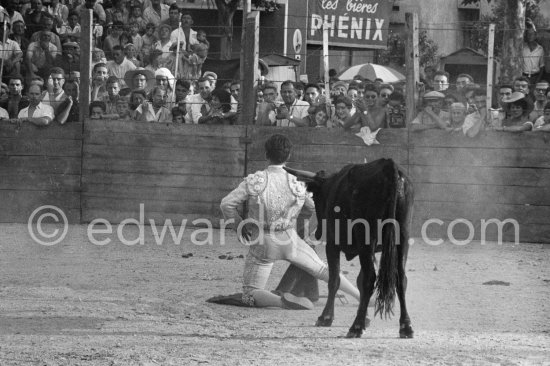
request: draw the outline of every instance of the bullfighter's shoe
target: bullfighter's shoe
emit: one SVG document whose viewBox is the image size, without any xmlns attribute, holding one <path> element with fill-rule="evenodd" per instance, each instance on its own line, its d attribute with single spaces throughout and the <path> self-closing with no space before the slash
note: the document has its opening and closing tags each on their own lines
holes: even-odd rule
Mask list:
<svg viewBox="0 0 550 366">
<path fill-rule="evenodd" d="M 284 306 L 284 308 L 288 309 L 297 310 L 312 310 L 314 307 L 313 303 L 309 299 L 305 297 L 298 297 L 289 293 L 284 293 L 281 297 L 282 302 Z"/>
</svg>

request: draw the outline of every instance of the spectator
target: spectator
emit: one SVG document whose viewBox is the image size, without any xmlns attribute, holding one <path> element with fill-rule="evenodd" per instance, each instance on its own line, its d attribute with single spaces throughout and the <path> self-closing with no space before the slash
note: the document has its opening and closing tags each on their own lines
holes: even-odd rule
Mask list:
<svg viewBox="0 0 550 366">
<path fill-rule="evenodd" d="M 103 27 L 99 20 L 98 16 L 94 11 L 93 15 L 93 19 L 92 40 L 92 46 L 95 47 L 99 47 L 103 48 Z"/>
<path fill-rule="evenodd" d="M 513 89 L 512 85 L 504 84 L 499 86 L 498 103 L 498 108 L 491 108 L 490 111 L 491 113 L 489 117 L 489 126 L 493 128 L 498 127 L 502 127 L 502 121 L 506 118 L 507 112 L 507 104 L 503 102 L 504 99 L 508 99 L 513 93 Z"/>
<path fill-rule="evenodd" d="M 263 101 L 257 105 L 256 112 L 256 124 L 261 125 L 274 125 L 276 121 L 275 115 L 276 115 L 275 111 L 277 107 L 276 101 L 278 96 L 278 90 L 276 85 L 272 83 L 268 83 L 263 86 Z"/>
<path fill-rule="evenodd" d="M 215 89 L 216 87 L 218 77 L 217 74 L 211 71 L 206 71 L 203 73 L 203 77 L 206 78 L 211 81 L 212 88 Z"/>
<path fill-rule="evenodd" d="M 207 48 L 208 49 L 210 48 L 210 44 L 207 38 L 206 32 L 202 30 L 198 30 L 197 33 L 196 38 L 199 43 L 204 44 Z"/>
<path fill-rule="evenodd" d="M 90 103 L 89 107 L 90 119 L 102 119 L 105 112 L 106 107 L 104 102 L 100 101 L 94 101 Z"/>
<path fill-rule="evenodd" d="M 114 23 L 115 21 L 119 21 L 125 24 L 128 24 L 129 18 L 129 11 L 125 5 L 124 0 L 112 0 L 112 8 L 105 10 L 106 18 L 106 23 Z"/>
<path fill-rule="evenodd" d="M 169 6 L 169 15 L 168 19 L 162 22 L 162 24 L 165 24 L 170 26 L 170 32 L 174 31 L 179 27 L 180 17 L 180 10 L 177 4 L 173 3 L 173 4 Z"/>
<path fill-rule="evenodd" d="M 38 75 L 43 78 L 47 77 L 51 68 L 55 65 L 59 50 L 55 45 L 51 43 L 52 33 L 48 31 L 41 31 L 40 34 L 39 41 L 30 43 L 26 54 L 25 61 L 27 72 L 27 76 L 29 80 Z"/>
<path fill-rule="evenodd" d="M 264 95 L 263 88 L 258 88 L 257 93 L 256 104 L 258 105 L 264 102 Z"/>
<path fill-rule="evenodd" d="M 171 49 L 172 45 L 177 43 L 171 41 L 170 36 L 170 26 L 165 24 L 161 24 L 159 28 L 159 40 L 153 45 L 152 50 L 155 51 L 159 51 L 162 53 L 159 58 L 159 64 L 164 64 L 169 57 L 172 51 Z"/>
<path fill-rule="evenodd" d="M 533 27 L 525 29 L 524 42 L 522 53 L 522 75 L 528 79 L 529 86 L 535 85 L 541 78 L 544 71 L 544 51 L 541 45 L 536 42 L 536 31 Z"/>
<path fill-rule="evenodd" d="M 175 92 L 175 102 L 184 116 L 186 113 L 186 105 L 189 100 L 189 97 L 191 89 L 191 83 L 187 80 L 179 79 L 176 81 Z"/>
<path fill-rule="evenodd" d="M 142 56 L 144 60 L 148 60 L 150 56 L 153 48 L 153 45 L 157 42 L 157 38 L 155 34 L 156 28 L 155 24 L 151 23 L 148 23 L 146 27 L 146 31 L 144 35 L 142 37 L 143 42 L 142 51 Z"/>
<path fill-rule="evenodd" d="M 79 115 L 79 83 L 72 79 L 68 79 L 64 84 L 63 89 L 67 97 L 59 106 L 55 113 L 55 119 L 62 125 L 68 122 L 77 122 L 80 120 Z"/>
<path fill-rule="evenodd" d="M 472 76 L 468 74 L 464 74 L 464 73 L 458 75 L 456 81 L 456 89 L 459 93 L 466 85 L 470 84 L 474 84 L 474 80 Z"/>
<path fill-rule="evenodd" d="M 181 68 L 178 72 L 178 77 L 187 80 L 196 80 L 201 77 L 202 71 L 202 67 L 208 55 L 208 49 L 205 45 L 201 44 L 194 45 L 191 49 L 192 51 L 188 53 L 184 50 L 183 44 L 180 44 Z"/>
<path fill-rule="evenodd" d="M 95 65 L 93 69 L 92 87 L 91 100 L 93 101 L 98 100 L 102 100 L 103 96 L 107 94 L 106 87 L 106 81 L 108 77 L 108 73 L 107 64 L 100 62 Z"/>
<path fill-rule="evenodd" d="M 342 96 L 346 95 L 348 87 L 347 83 L 343 81 L 337 81 L 333 83 L 331 90 L 331 95 L 334 99 L 340 96 Z"/>
<path fill-rule="evenodd" d="M 504 120 L 501 128 L 495 128 L 495 130 L 502 131 L 516 132 L 529 131 L 533 129 L 533 123 L 528 120 L 529 113 L 532 111 L 532 105 L 523 93 L 519 92 L 514 92 L 509 98 L 503 99 L 503 102 L 509 104 L 509 110 L 510 116 Z"/>
<path fill-rule="evenodd" d="M 201 116 L 202 118 L 202 106 L 208 104 L 207 100 L 210 99 L 213 88 L 211 80 L 204 77 L 204 76 L 198 79 L 198 87 L 199 93 L 189 96 L 189 101 L 187 105 L 186 123 L 198 124 Z"/>
<path fill-rule="evenodd" d="M 359 91 L 358 86 L 354 85 L 350 85 L 350 86 L 347 91 L 346 96 L 350 98 L 353 102 L 358 99 L 359 95 Z"/>
<path fill-rule="evenodd" d="M 158 86 L 156 86 L 151 93 L 151 97 L 152 101 L 150 102 L 146 100 L 136 109 L 136 114 L 135 119 L 139 121 L 146 122 L 172 122 L 172 116 L 170 110 L 164 106 L 166 98 L 166 90 Z"/>
<path fill-rule="evenodd" d="M 42 100 L 42 104 L 48 105 L 52 107 L 55 112 L 59 106 L 66 98 L 63 88 L 65 81 L 65 74 L 64 70 L 58 67 L 55 67 L 50 70 L 49 76 L 49 80 L 52 84 L 52 92 L 46 92 Z"/>
<path fill-rule="evenodd" d="M 119 95 L 120 89 L 120 82 L 118 78 L 114 76 L 110 76 L 107 80 L 106 85 L 107 93 L 109 94 L 103 96 L 102 100 L 105 104 L 105 114 L 117 114 L 117 102 L 120 97 Z"/>
<path fill-rule="evenodd" d="M 545 80 L 541 80 L 540 82 L 536 83 L 534 93 L 535 99 L 534 108 L 532 112 L 530 113 L 529 118 L 530 121 L 536 121 L 539 117 L 543 115 L 545 105 L 547 104 L 547 100 L 546 96 L 548 91 L 550 87 L 550 83 Z"/>
<path fill-rule="evenodd" d="M 4 109 L 0 107 L 0 120 L 10 120 L 10 117 L 7 111 Z"/>
<path fill-rule="evenodd" d="M 136 23 L 138 27 L 138 31 L 140 34 L 145 32 L 148 24 L 146 20 L 143 19 L 142 14 L 142 10 L 141 6 L 131 6 L 131 15 L 129 18 L 129 24 Z M 154 28 L 155 24 L 151 23 L 153 27 Z"/>
<path fill-rule="evenodd" d="M 74 42 L 67 42 L 62 45 L 62 54 L 57 64 L 68 74 L 72 72 L 80 70 L 80 51 L 78 43 Z"/>
<path fill-rule="evenodd" d="M 79 21 L 79 13 L 74 11 L 70 11 L 68 18 L 68 22 L 60 27 L 58 31 L 60 37 L 63 42 L 67 40 L 77 42 L 80 40 L 81 28 Z"/>
<path fill-rule="evenodd" d="M 193 19 L 189 13 L 183 13 L 181 19 L 181 27 L 171 32 L 170 38 L 172 42 L 177 43 L 178 41 L 184 43 L 184 50 L 191 51 L 191 45 L 195 45 L 200 43 L 197 39 L 197 32 L 190 27 L 193 25 Z"/>
<path fill-rule="evenodd" d="M 118 114 L 118 118 L 121 119 L 132 119 L 132 116 L 131 111 L 129 107 L 129 101 L 127 96 L 123 97 L 124 96 L 121 96 L 117 99 L 116 104 L 116 113 Z"/>
<path fill-rule="evenodd" d="M 10 17 L 10 22 L 12 25 L 16 22 L 20 21 L 24 23 L 24 19 L 22 15 L 18 10 L 20 9 L 20 0 L 11 0 L 6 2 L 5 7 Z"/>
<path fill-rule="evenodd" d="M 107 70 L 109 71 L 109 75 L 114 76 L 121 80 L 121 87 L 126 87 L 126 84 L 122 81 L 126 72 L 136 69 L 136 66 L 130 61 L 126 58 L 121 47 L 116 45 L 113 49 L 113 56 L 114 60 L 107 62 Z"/>
<path fill-rule="evenodd" d="M 350 128 L 356 125 L 369 127 L 372 132 L 380 128 L 387 128 L 386 108 L 378 106 L 377 100 L 379 95 L 376 86 L 373 84 L 366 84 L 364 90 L 364 96 L 356 101 L 355 106 L 357 113 L 353 114 L 350 120 L 346 125 L 346 129 Z"/>
<path fill-rule="evenodd" d="M 338 96 L 335 101 L 335 113 L 332 119 L 331 123 L 333 128 L 341 128 L 348 129 L 352 125 L 351 119 L 354 113 L 352 111 L 353 105 L 352 100 L 348 97 L 342 96 Z"/>
<path fill-rule="evenodd" d="M 172 114 L 172 123 L 177 124 L 183 124 L 184 122 L 184 115 L 182 112 L 178 107 L 174 107 L 171 112 Z"/>
<path fill-rule="evenodd" d="M 160 25 L 164 21 L 169 19 L 169 6 L 161 3 L 161 0 L 151 0 L 151 7 L 146 7 L 143 13 L 143 17 L 146 22 L 155 24 Z"/>
<path fill-rule="evenodd" d="M 155 73 L 156 85 L 160 87 L 165 90 L 166 94 L 166 101 L 173 104 L 174 99 L 173 92 L 174 94 L 175 79 L 171 72 L 166 68 L 159 68 Z"/>
<path fill-rule="evenodd" d="M 156 84 L 155 77 L 154 73 L 150 70 L 144 69 L 142 68 L 138 68 L 134 70 L 127 71 L 124 77 L 125 82 L 126 86 L 132 90 L 143 90 L 148 93 Z"/>
<path fill-rule="evenodd" d="M 287 80 L 282 83 L 280 91 L 283 103 L 276 108 L 276 125 L 280 127 L 294 127 L 298 124 L 301 124 L 303 119 L 308 116 L 309 103 L 308 102 L 297 99 L 293 81 Z"/>
<path fill-rule="evenodd" d="M 120 41 L 120 37 L 123 33 L 124 25 L 121 21 L 113 23 L 111 33 L 105 37 L 103 44 L 103 48 L 108 58 L 114 57 L 113 53 L 115 47 L 121 45 Z"/>
<path fill-rule="evenodd" d="M 147 95 L 144 90 L 133 90 L 130 95 L 130 105 L 129 103 L 130 111 L 130 115 L 134 120 L 136 116 L 135 110 L 147 99 Z"/>
<path fill-rule="evenodd" d="M 461 102 L 466 101 L 466 98 L 463 96 L 459 97 L 456 93 L 450 92 L 445 95 L 444 102 L 442 109 L 446 111 L 450 111 L 450 108 L 452 104 L 459 102 Z M 462 87 L 462 91 L 470 86 L 470 84 L 463 88 Z"/>
<path fill-rule="evenodd" d="M 424 85 L 426 90 L 430 90 L 434 88 L 433 84 L 432 86 L 436 71 L 436 70 L 433 66 L 425 66 L 423 72 L 423 77 L 421 77 L 421 81 Z"/>
<path fill-rule="evenodd" d="M 136 54 L 140 60 L 144 58 L 141 57 L 142 53 L 142 50 L 144 42 L 141 35 L 139 33 L 139 27 L 137 22 L 136 21 L 132 21 L 131 23 L 130 21 L 130 30 L 131 42 L 134 46 L 137 54 Z"/>
<path fill-rule="evenodd" d="M 434 73 L 433 82 L 433 87 L 435 91 L 440 92 L 444 92 L 448 89 L 449 85 L 449 80 L 450 76 L 448 72 L 442 71 L 437 71 Z"/>
<path fill-rule="evenodd" d="M 41 21 L 44 13 L 45 15 L 46 8 L 42 4 L 42 0 L 31 0 L 31 5 L 30 9 L 27 9 L 24 16 L 24 22 L 27 28 L 27 32 L 26 34 L 27 38 L 31 38 L 32 34 L 42 29 Z"/>
<path fill-rule="evenodd" d="M 80 14 L 85 10 L 88 9 L 92 9 L 94 13 L 96 13 L 98 17 L 99 22 L 103 25 L 106 21 L 106 14 L 104 9 L 102 5 L 101 4 L 96 2 L 96 0 L 85 0 L 84 4 L 78 5 L 74 10 Z"/>
<path fill-rule="evenodd" d="M 30 42 L 25 36 L 25 23 L 22 21 L 16 21 L 16 22 L 12 24 L 12 32 L 9 36 L 9 38 L 17 43 L 22 51 L 26 52 L 27 49 L 30 43 Z"/>
<path fill-rule="evenodd" d="M 466 105 L 467 109 L 467 114 L 470 114 L 475 112 L 476 111 L 475 107 L 474 94 L 476 90 L 480 88 L 481 87 L 477 84 L 467 84 L 463 89 L 463 99 L 465 100 L 460 100 L 461 102 L 464 101 Z"/>
<path fill-rule="evenodd" d="M 216 89 L 211 92 L 211 101 L 207 104 L 203 104 L 201 108 L 201 116 L 198 121 L 199 124 L 223 124 L 225 125 L 234 124 L 230 115 L 231 105 L 231 94 L 223 89 Z"/>
<path fill-rule="evenodd" d="M 31 36 L 30 43 L 39 41 L 41 35 L 43 31 L 50 32 L 51 37 L 50 42 L 54 44 L 59 52 L 61 49 L 61 42 L 59 36 L 55 33 L 57 33 L 57 29 L 56 29 L 53 17 L 49 13 L 45 13 L 42 15 L 41 22 L 42 27 L 41 30 L 36 32 Z"/>
<path fill-rule="evenodd" d="M 132 38 L 129 33 L 125 32 L 122 32 L 119 38 L 119 42 L 122 49 L 125 51 L 126 45 L 131 44 Z"/>
<path fill-rule="evenodd" d="M 379 105 L 382 107 L 386 107 L 388 103 L 389 99 L 389 98 L 394 91 L 394 87 L 389 84 L 382 84 L 379 89 Z"/>
<path fill-rule="evenodd" d="M 124 52 L 127 59 L 134 64 L 137 68 L 141 67 L 141 62 L 136 58 L 137 54 L 136 47 L 131 43 L 127 43 L 124 47 Z"/>
<path fill-rule="evenodd" d="M 380 87 L 384 82 L 382 78 L 375 78 L 374 83 L 375 87 L 379 93 Z"/>
<path fill-rule="evenodd" d="M 482 128 L 486 124 L 488 119 L 487 112 L 486 90 L 481 88 L 474 89 L 472 104 L 474 111 L 473 113 L 468 114 L 465 118 L 464 124 L 462 126 L 462 130 L 465 135 L 469 137 L 475 137 L 479 133 Z"/>
<path fill-rule="evenodd" d="M 323 106 L 315 106 L 317 107 L 313 107 L 313 111 L 311 114 L 313 115 L 314 125 L 313 127 L 321 128 L 325 127 L 324 128 L 328 127 L 327 125 L 329 118 L 325 107 Z"/>
<path fill-rule="evenodd" d="M 550 132 L 550 103 L 547 103 L 545 107 L 543 113 L 543 115 L 538 118 L 535 122 L 533 129 L 533 131 L 540 132 Z"/>
<path fill-rule="evenodd" d="M 462 127 L 463 127 L 466 116 L 466 106 L 462 103 L 456 102 L 452 103 L 449 109 L 450 115 L 450 121 L 448 129 L 454 131 L 462 131 Z"/>
<path fill-rule="evenodd" d="M 514 92 L 520 92 L 527 96 L 529 96 L 530 92 L 530 82 L 528 78 L 523 76 L 514 79 L 513 86 Z"/>
<path fill-rule="evenodd" d="M 3 62 L 3 75 L 0 76 L 15 74 L 19 74 L 21 70 L 21 62 L 23 57 L 23 53 L 18 43 L 13 40 L 8 38 L 8 34 L 4 34 L 4 28 L 2 23 L 0 23 L 0 58 Z M 9 23 L 6 22 L 6 29 L 9 34 Z M 5 43 L 1 41 L 5 39 Z"/>
<path fill-rule="evenodd" d="M 387 108 L 388 113 L 387 116 L 387 123 L 389 128 L 406 128 L 406 111 L 405 98 L 403 94 L 397 91 L 392 93 L 389 97 Z"/>
<path fill-rule="evenodd" d="M 8 94 L 6 98 L 0 100 L 0 107 L 7 110 L 9 117 L 13 119 L 17 118 L 19 111 L 29 106 L 29 100 L 27 96 L 22 95 L 24 80 L 21 75 L 13 75 L 9 77 L 8 88 Z"/>
<path fill-rule="evenodd" d="M 413 131 L 419 131 L 429 129 L 446 129 L 450 118 L 449 113 L 442 110 L 442 103 L 444 98 L 444 94 L 436 91 L 426 93 L 423 97 L 423 108 L 411 123 L 411 127 Z"/>
<path fill-rule="evenodd" d="M 53 18 L 55 26 L 59 28 L 66 24 L 67 24 L 68 18 L 69 10 L 67 6 L 63 4 L 61 4 L 59 0 L 51 0 L 51 5 L 46 8 L 48 12 Z"/>
<path fill-rule="evenodd" d="M 17 119 L 12 122 L 22 123 L 27 122 L 42 126 L 49 125 L 54 118 L 54 111 L 52 107 L 41 102 L 42 96 L 42 88 L 38 85 L 35 84 L 30 86 L 28 90 L 29 106 L 19 111 Z"/>
<path fill-rule="evenodd" d="M 240 81 L 238 80 L 232 80 L 230 84 L 230 91 L 231 95 L 235 100 L 239 100 L 240 94 Z"/>
</svg>

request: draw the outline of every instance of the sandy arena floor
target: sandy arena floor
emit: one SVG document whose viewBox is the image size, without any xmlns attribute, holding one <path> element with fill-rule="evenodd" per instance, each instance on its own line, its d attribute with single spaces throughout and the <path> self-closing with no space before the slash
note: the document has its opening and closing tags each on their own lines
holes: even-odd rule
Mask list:
<svg viewBox="0 0 550 366">
<path fill-rule="evenodd" d="M 277 309 L 256 309 L 216 305 L 204 302 L 211 296 L 239 292 L 245 247 L 237 243 L 235 235 L 227 231 L 224 246 L 220 242 L 221 231 L 213 231 L 213 245 L 191 245 L 190 238 L 202 239 L 197 229 L 187 228 L 182 243 L 177 246 L 168 235 L 160 245 L 156 244 L 150 227 L 144 227 L 145 245 L 127 246 L 118 239 L 116 233 L 95 236 L 112 242 L 102 246 L 92 244 L 88 239 L 85 225 L 70 226 L 67 237 L 59 244 L 51 246 L 36 245 L 23 224 L 1 224 L 0 232 L 0 365 L 278 365 L 550 365 L 550 245 L 473 244 L 458 246 L 447 243 L 437 246 L 417 242 L 411 247 L 408 265 L 408 305 L 415 332 L 415 339 L 398 339 L 398 315 L 390 320 L 374 319 L 361 339 L 343 339 L 354 318 L 357 304 L 353 299 L 347 305 L 337 301 L 336 318 L 331 328 L 318 328 L 313 325 L 326 300 L 321 299 L 313 311 L 296 311 Z M 269 286 L 274 288 L 287 265 L 280 263 L 275 266 Z M 343 270 L 355 279 L 359 269 L 357 260 L 348 263 L 343 260 Z M 139 231 L 134 226 L 124 231 L 126 238 L 135 238 Z M 321 284 L 321 293 L 326 295 L 326 284 Z M 191 258 L 181 256 L 192 252 Z M 233 259 L 220 259 L 224 255 Z"/>
</svg>

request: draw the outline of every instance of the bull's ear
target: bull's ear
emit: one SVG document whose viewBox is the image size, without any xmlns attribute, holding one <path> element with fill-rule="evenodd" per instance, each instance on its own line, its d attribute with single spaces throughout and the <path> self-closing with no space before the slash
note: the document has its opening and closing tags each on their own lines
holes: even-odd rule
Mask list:
<svg viewBox="0 0 550 366">
<path fill-rule="evenodd" d="M 312 182 L 314 182 L 316 178 L 316 173 L 312 173 L 312 172 L 294 169 L 284 166 L 286 167 L 283 167 L 288 173 L 293 175 L 297 177 L 298 179 L 299 180 L 307 183 Z"/>
</svg>

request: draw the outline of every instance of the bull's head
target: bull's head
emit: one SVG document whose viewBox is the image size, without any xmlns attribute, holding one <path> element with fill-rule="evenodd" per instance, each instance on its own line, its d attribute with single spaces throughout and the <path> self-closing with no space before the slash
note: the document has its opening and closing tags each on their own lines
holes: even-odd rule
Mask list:
<svg viewBox="0 0 550 366">
<path fill-rule="evenodd" d="M 285 166 L 284 169 L 289 173 L 297 177 L 297 179 L 306 183 L 307 190 L 313 194 L 313 199 L 315 203 L 315 209 L 318 225 L 315 235 L 316 239 L 320 241 L 324 228 L 322 227 L 325 217 L 325 210 L 326 202 L 325 195 L 323 191 L 323 187 L 326 180 L 325 171 L 320 171 L 316 173 L 289 168 Z"/>
</svg>

